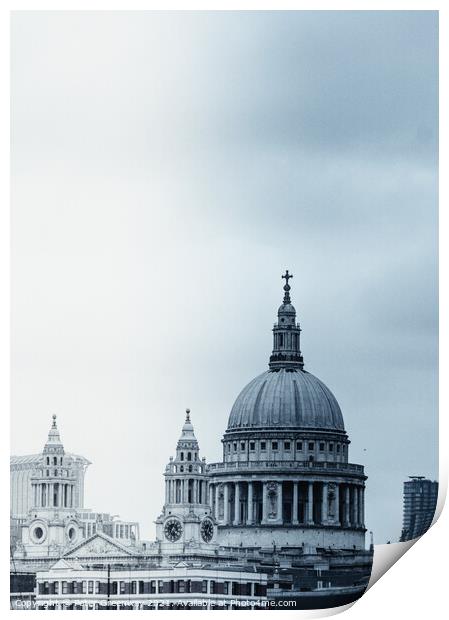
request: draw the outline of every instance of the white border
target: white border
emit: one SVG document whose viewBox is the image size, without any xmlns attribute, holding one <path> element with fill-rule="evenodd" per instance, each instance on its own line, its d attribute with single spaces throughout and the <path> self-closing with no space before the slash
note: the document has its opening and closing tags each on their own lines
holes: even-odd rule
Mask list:
<svg viewBox="0 0 449 620">
<path fill-rule="evenodd" d="M 10 310 L 9 190 L 9 11 L 16 10 L 211 10 L 299 10 L 440 10 L 440 15 L 440 88 L 440 102 L 441 170 L 447 170 L 447 123 L 445 111 L 449 109 L 447 93 L 447 63 L 448 11 L 442 2 L 404 1 L 350 2 L 329 1 L 324 2 L 272 1 L 257 1 L 198 2 L 185 3 L 178 1 L 166 2 L 143 0 L 106 0 L 15 1 L 9 0 L 2 4 L 0 16 L 0 68 L 3 86 L 0 97 L 1 113 L 0 133 L 1 145 L 0 190 L 3 196 L 0 212 L 0 405 L 3 412 L 3 429 L 9 428 L 9 362 L 10 338 L 9 334 Z M 387 578 L 380 579 L 347 613 L 348 618 L 378 619 L 381 613 L 389 618 L 396 615 L 409 618 L 422 617 L 441 618 L 447 608 L 445 576 L 449 518 L 447 509 L 427 534 L 389 572 Z M 440 466 L 440 510 L 446 493 L 448 464 L 446 448 L 448 403 L 446 384 L 442 382 L 440 393 Z M 448 328 L 444 317 L 449 316 L 447 300 L 447 285 L 440 277 L 440 315 L 443 319 L 441 326 L 440 376 L 448 377 L 446 349 Z M 440 210 L 440 269 L 444 276 L 448 258 L 447 241 L 447 207 Z M 384 572 L 392 557 L 397 558 L 400 545 L 383 545 L 376 548 L 377 559 L 380 563 L 380 571 Z M 3 457 L 1 479 L 5 494 L 9 484 L 8 467 L 9 433 L 3 432 L 1 436 Z M 9 608 L 8 564 L 4 563 L 5 571 L 1 580 L 2 598 L 5 610 Z M 4 540 L 3 558 L 7 557 L 6 542 L 9 531 L 9 520 L 5 509 L 2 513 Z M 443 175 L 440 184 L 440 205 L 448 205 L 447 182 Z M 294 612 L 301 617 L 321 617 L 334 614 L 336 610 L 318 611 L 312 612 Z M 178 616 L 179 612 L 165 612 L 164 617 Z M 270 611 L 270 615 L 284 613 Z M 140 612 L 121 612 L 135 614 Z"/>
</svg>

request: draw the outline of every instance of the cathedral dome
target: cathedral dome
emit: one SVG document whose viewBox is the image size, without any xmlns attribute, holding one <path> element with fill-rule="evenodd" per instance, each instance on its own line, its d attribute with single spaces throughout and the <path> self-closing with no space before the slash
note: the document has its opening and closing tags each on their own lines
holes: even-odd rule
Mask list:
<svg viewBox="0 0 449 620">
<path fill-rule="evenodd" d="M 255 378 L 241 391 L 232 408 L 229 419 L 227 432 L 252 429 L 314 429 L 345 432 L 343 417 L 337 401 L 329 388 L 316 377 L 304 370 L 304 362 L 300 347 L 300 325 L 296 321 L 296 311 L 291 302 L 289 281 L 293 276 L 287 271 L 282 277 L 285 281 L 283 302 L 278 311 L 278 320 L 273 329 L 273 349 L 269 363 L 269 370 Z"/>
<path fill-rule="evenodd" d="M 232 408 L 228 423 L 228 432 L 239 430 L 276 428 L 313 429 L 327 430 L 344 432 L 344 421 L 338 402 L 328 387 L 315 376 L 301 369 L 282 368 L 276 371 L 267 371 L 255 378 L 241 391 Z"/>
</svg>

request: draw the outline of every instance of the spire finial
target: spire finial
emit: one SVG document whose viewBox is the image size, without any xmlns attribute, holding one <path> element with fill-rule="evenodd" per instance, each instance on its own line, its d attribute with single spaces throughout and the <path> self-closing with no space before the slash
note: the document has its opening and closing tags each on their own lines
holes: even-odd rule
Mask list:
<svg viewBox="0 0 449 620">
<path fill-rule="evenodd" d="M 52 428 L 55 429 L 57 428 L 56 423 L 57 416 L 54 413 L 52 416 Z"/>
<path fill-rule="evenodd" d="M 283 280 L 284 278 L 286 282 L 286 283 L 283 288 L 285 292 L 284 297 L 283 304 L 287 304 L 291 303 L 289 292 L 291 288 L 289 284 L 288 283 L 289 279 L 293 278 L 293 274 L 289 274 L 289 270 L 286 270 L 285 274 L 281 276 Z"/>
<path fill-rule="evenodd" d="M 186 418 L 185 422 L 188 423 L 192 422 L 191 421 L 190 418 L 190 410 L 188 407 L 186 410 Z"/>
</svg>

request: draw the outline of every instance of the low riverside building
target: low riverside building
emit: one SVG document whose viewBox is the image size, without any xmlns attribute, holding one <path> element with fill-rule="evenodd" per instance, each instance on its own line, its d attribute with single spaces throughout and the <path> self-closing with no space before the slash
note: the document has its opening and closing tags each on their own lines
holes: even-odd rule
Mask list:
<svg viewBox="0 0 449 620">
<path fill-rule="evenodd" d="M 263 606 L 266 600 L 267 586 L 267 576 L 261 573 L 249 571 L 248 567 L 238 566 L 227 567 L 208 565 L 198 566 L 186 565 L 158 568 L 106 566 L 101 568 L 71 564 L 62 559 L 50 571 L 38 573 L 36 604 L 36 609 L 162 609 L 167 608 L 234 609 L 252 606 L 256 607 Z"/>
</svg>

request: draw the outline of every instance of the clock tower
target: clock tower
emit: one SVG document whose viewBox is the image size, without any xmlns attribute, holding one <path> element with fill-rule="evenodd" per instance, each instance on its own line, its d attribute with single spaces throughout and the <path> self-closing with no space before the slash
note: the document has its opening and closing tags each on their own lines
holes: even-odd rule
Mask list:
<svg viewBox="0 0 449 620">
<path fill-rule="evenodd" d="M 165 552 L 179 553 L 189 549 L 214 550 L 217 544 L 217 529 L 216 522 L 211 513 L 211 509 L 208 495 L 209 491 L 205 458 L 200 459 L 198 442 L 195 436 L 190 417 L 190 410 L 187 408 L 185 421 L 177 445 L 175 458 L 171 457 L 164 474 L 165 478 L 165 502 L 161 514 L 156 521 L 157 539 Z"/>
</svg>

